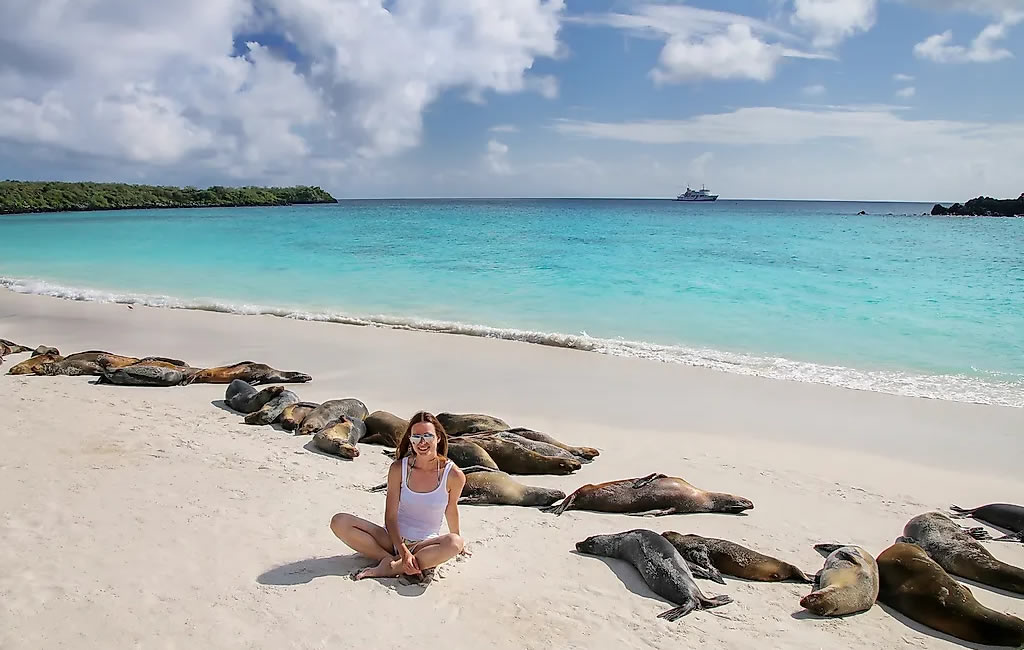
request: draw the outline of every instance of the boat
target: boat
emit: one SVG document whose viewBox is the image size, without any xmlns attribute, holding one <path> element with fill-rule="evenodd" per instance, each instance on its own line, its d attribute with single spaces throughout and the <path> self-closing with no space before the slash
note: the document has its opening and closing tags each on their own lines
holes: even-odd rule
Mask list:
<svg viewBox="0 0 1024 650">
<path fill-rule="evenodd" d="M 720 196 L 716 194 L 710 194 L 708 190 L 702 185 L 701 190 L 694 190 L 687 186 L 686 192 L 677 196 L 675 200 L 680 201 L 715 201 Z"/>
</svg>

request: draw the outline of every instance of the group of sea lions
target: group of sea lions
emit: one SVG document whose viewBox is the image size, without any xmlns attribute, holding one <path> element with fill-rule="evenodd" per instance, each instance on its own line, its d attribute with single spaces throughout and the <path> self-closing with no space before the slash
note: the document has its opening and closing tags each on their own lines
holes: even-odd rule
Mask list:
<svg viewBox="0 0 1024 650">
<path fill-rule="evenodd" d="M 182 360 L 156 356 L 138 358 L 97 350 L 91 350 L 64 356 L 54 347 L 42 346 L 32 349 L 0 338 L 0 365 L 5 355 L 26 352 L 32 352 L 29 358 L 8 369 L 8 375 L 74 376 L 85 375 L 98 376 L 99 382 L 121 385 L 162 387 L 205 383 L 214 384 L 228 384 L 237 378 L 252 384 L 309 382 L 312 378 L 308 375 L 300 372 L 277 370 L 265 364 L 245 361 L 227 366 L 205 368 L 194 367 Z"/>
</svg>

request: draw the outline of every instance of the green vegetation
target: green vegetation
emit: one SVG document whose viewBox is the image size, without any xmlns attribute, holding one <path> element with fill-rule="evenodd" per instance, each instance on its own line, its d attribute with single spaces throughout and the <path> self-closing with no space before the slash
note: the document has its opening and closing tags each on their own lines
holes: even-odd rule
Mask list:
<svg viewBox="0 0 1024 650">
<path fill-rule="evenodd" d="M 936 203 L 931 212 L 932 215 L 990 216 L 1024 216 L 1024 192 L 1016 199 L 996 199 L 982 196 L 969 200 L 965 204 L 955 203 L 948 208 Z"/>
<path fill-rule="evenodd" d="M 272 206 L 337 202 L 330 194 L 318 187 L 303 186 L 287 187 L 233 187 L 213 186 L 203 190 L 193 187 L 150 186 L 115 183 L 87 183 L 1 181 L 0 186 L 0 214 L 94 210 L 165 208 Z"/>
</svg>

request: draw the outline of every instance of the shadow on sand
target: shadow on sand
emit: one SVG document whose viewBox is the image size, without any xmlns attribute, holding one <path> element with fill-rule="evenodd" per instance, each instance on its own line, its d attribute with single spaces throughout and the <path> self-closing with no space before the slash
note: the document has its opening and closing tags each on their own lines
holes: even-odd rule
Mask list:
<svg viewBox="0 0 1024 650">
<path fill-rule="evenodd" d="M 354 554 L 317 558 L 310 558 L 293 562 L 270 569 L 257 577 L 257 582 L 264 585 L 281 586 L 292 586 L 306 584 L 317 578 L 328 577 L 340 577 L 351 583 L 353 587 L 361 586 L 360 582 L 351 581 L 351 576 L 355 571 L 375 565 L 375 563 L 360 555 Z M 374 580 L 404 596 L 413 597 L 422 595 L 429 584 L 413 584 L 404 578 L 367 578 L 366 580 Z"/>
</svg>

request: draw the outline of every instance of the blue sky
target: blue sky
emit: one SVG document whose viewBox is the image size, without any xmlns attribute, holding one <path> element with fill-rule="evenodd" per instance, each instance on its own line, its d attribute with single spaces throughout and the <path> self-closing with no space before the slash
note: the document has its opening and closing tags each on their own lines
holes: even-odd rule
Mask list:
<svg viewBox="0 0 1024 650">
<path fill-rule="evenodd" d="M 10 0 L 0 7 L 0 23 L 11 27 L 0 36 L 0 177 L 107 180 L 177 184 L 318 183 L 339 197 L 525 196 L 673 196 L 686 186 L 704 183 L 724 197 L 952 201 L 983 194 L 1014 197 L 1022 192 L 1018 161 L 1024 156 L 1024 120 L 1021 116 L 1024 0 L 745 0 L 671 2 L 520 0 L 471 3 L 464 0 L 183 0 L 173 5 L 157 2 Z"/>
</svg>

